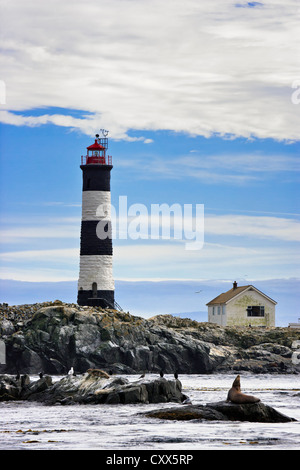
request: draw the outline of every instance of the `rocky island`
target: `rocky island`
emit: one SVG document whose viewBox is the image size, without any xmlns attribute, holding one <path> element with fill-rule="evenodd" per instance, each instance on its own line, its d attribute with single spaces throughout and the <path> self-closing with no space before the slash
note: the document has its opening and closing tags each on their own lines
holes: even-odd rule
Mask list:
<svg viewBox="0 0 300 470">
<path fill-rule="evenodd" d="M 296 347 L 300 345 L 300 333 L 298 329 L 282 328 L 273 328 L 221 327 L 211 323 L 203 323 L 170 315 L 160 315 L 147 319 L 116 310 L 87 307 L 81 307 L 76 304 L 67 304 L 58 300 L 41 304 L 17 306 L 0 305 L 0 337 L 6 346 L 6 364 L 1 366 L 0 372 L 10 374 L 35 374 L 41 372 L 52 375 L 66 374 L 72 366 L 77 373 L 84 373 L 90 368 L 98 368 L 114 374 L 132 374 L 148 372 L 185 373 L 209 374 L 214 373 L 248 371 L 256 374 L 263 373 L 300 373 L 300 360 L 294 360 Z"/>
<path fill-rule="evenodd" d="M 70 374 L 53 383 L 51 376 L 41 376 L 38 380 L 31 382 L 29 375 L 13 376 L 4 374 L 0 376 L 0 400 L 5 402 L 13 400 L 34 401 L 40 402 L 46 405 L 72 405 L 76 404 L 115 405 L 161 403 L 173 402 L 177 404 L 176 407 L 153 410 L 142 414 L 150 418 L 181 421 L 186 420 L 233 421 L 268 422 L 289 422 L 295 420 L 260 402 L 252 403 L 237 403 L 226 400 L 216 403 L 209 403 L 205 405 L 192 405 L 188 397 L 182 393 L 182 384 L 176 377 L 172 380 L 161 377 L 150 380 L 144 377 L 130 382 L 127 378 L 123 377 L 110 376 L 105 372 L 98 369 L 91 369 L 80 376 Z"/>
<path fill-rule="evenodd" d="M 29 375 L 15 376 L 4 374 L 0 376 L 0 401 L 22 400 L 31 401 L 37 401 L 47 405 L 96 404 L 124 404 L 141 403 L 139 404 L 174 402 L 181 403 L 188 398 L 182 392 L 182 387 L 181 383 L 178 379 L 168 380 L 162 376 L 154 380 L 149 380 L 146 378 L 130 381 L 126 378 L 121 376 L 111 376 L 99 369 L 89 369 L 86 373 L 78 375 L 69 374 L 53 383 L 52 377 L 48 375 L 43 375 L 39 379 L 32 382 Z"/>
</svg>

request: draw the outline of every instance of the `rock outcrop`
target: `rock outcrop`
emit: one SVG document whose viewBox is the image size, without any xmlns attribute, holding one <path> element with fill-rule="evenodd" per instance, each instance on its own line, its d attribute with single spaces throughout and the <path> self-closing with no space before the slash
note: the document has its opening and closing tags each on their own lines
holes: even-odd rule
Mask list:
<svg viewBox="0 0 300 470">
<path fill-rule="evenodd" d="M 180 407 L 165 408 L 163 409 L 155 410 L 145 413 L 147 417 L 169 420 L 207 420 L 230 421 L 268 422 L 273 423 L 279 423 L 297 421 L 293 418 L 291 418 L 279 412 L 273 408 L 260 402 L 259 403 L 245 404 L 235 404 L 224 401 L 214 403 L 209 403 L 205 405 L 187 405 Z"/>
<path fill-rule="evenodd" d="M 51 377 L 46 375 L 42 377 L 37 381 L 31 382 L 28 375 L 17 377 L 6 375 L 0 375 L 0 401 L 19 400 L 38 401 L 48 405 L 60 404 L 64 405 L 77 404 L 121 404 L 144 403 L 160 403 L 173 402 L 182 403 L 187 397 L 181 392 L 182 388 L 181 382 L 177 379 L 169 380 L 160 377 L 155 380 L 148 380 L 144 378 L 131 382 L 124 377 L 120 377 L 95 374 L 91 371 L 79 376 L 68 375 L 60 380 L 53 383 Z"/>
<path fill-rule="evenodd" d="M 70 405 L 79 404 L 112 405 L 162 403 L 173 402 L 180 404 L 189 401 L 188 397 L 182 393 L 182 385 L 178 379 L 168 380 L 163 377 L 152 380 L 141 378 L 132 382 L 125 378 L 116 376 L 108 377 L 106 373 L 102 375 L 91 370 L 79 376 L 68 375 L 53 383 L 51 377 L 46 375 L 35 381 L 31 382 L 30 377 L 26 375 L 16 377 L 9 375 L 0 375 L 0 401 L 20 400 L 37 401 L 47 405 Z M 181 421 L 186 420 L 202 420 L 266 422 L 285 422 L 297 421 L 282 414 L 271 407 L 260 402 L 248 404 L 235 404 L 225 401 L 203 405 L 194 405 L 190 404 L 168 408 L 152 410 L 144 414 L 150 418 Z"/>
<path fill-rule="evenodd" d="M 148 319 L 113 310 L 89 307 L 81 307 L 75 304 L 65 304 L 59 301 L 30 305 L 11 307 L 0 303 L 0 339 L 6 343 L 6 365 L 1 367 L 1 372 L 10 373 L 34 374 L 42 371 L 46 374 L 65 374 L 72 366 L 77 373 L 83 373 L 90 368 L 98 368 L 118 374 L 127 373 L 158 372 L 162 369 L 167 373 L 197 373 L 230 372 L 247 371 L 257 373 L 296 373 L 300 371 L 300 362 L 292 361 L 293 353 L 292 344 L 299 340 L 299 331 L 286 328 L 244 328 L 222 327 L 208 323 L 202 323 L 169 315 L 161 315 Z"/>
</svg>

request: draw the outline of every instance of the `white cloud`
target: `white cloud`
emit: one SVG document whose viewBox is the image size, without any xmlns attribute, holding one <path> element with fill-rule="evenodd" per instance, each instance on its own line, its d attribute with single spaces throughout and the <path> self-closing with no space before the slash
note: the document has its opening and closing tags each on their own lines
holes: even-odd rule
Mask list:
<svg viewBox="0 0 300 470">
<path fill-rule="evenodd" d="M 115 279 L 131 280 L 136 279 L 175 279 L 240 278 L 246 275 L 250 278 L 271 279 L 269 278 L 299 276 L 299 256 L 295 255 L 295 251 L 286 246 L 278 250 L 278 246 L 256 247 L 247 247 L 222 243 L 205 243 L 204 248 L 198 251 L 188 251 L 184 249 L 184 244 L 168 241 L 151 244 L 146 242 L 114 246 L 114 265 L 113 269 Z M 33 281 L 58 281 L 78 279 L 79 267 L 79 249 L 56 249 L 50 250 L 44 249 L 2 253 L 0 257 L 0 278 Z"/>
<path fill-rule="evenodd" d="M 2 5 L 2 51 L 1 68 L 6 88 L 6 106 L 1 115 L 3 122 L 19 125 L 39 125 L 51 122 L 57 125 L 79 129 L 92 136 L 95 130 L 103 127 L 109 129 L 112 138 L 128 138 L 128 129 L 147 130 L 168 129 L 209 136 L 214 134 L 294 140 L 299 138 L 299 108 L 291 103 L 292 85 L 299 76 L 299 29 L 298 25 L 299 7 L 297 0 L 264 2 L 259 8 L 239 8 L 230 0 L 218 0 L 203 2 L 192 0 L 181 2 L 172 0 L 143 2 L 136 0 L 91 0 L 87 3 L 82 0 L 74 2 L 54 0 L 50 2 L 12 0 Z M 51 106 L 82 110 L 91 113 L 78 119 L 67 115 L 41 113 L 41 117 L 13 112 Z"/>
<path fill-rule="evenodd" d="M 78 279 L 78 272 L 73 269 L 63 269 L 62 267 L 52 268 L 48 268 L 46 264 L 44 266 L 34 267 L 30 266 L 18 267 L 0 267 L 0 278 L 5 279 L 21 281 L 36 282 L 54 282 L 67 281 L 74 280 L 74 281 Z"/>
<path fill-rule="evenodd" d="M 233 214 L 221 215 L 205 214 L 204 223 L 204 245 L 202 249 L 190 251 L 186 250 L 185 232 L 182 232 L 182 239 L 173 240 L 174 233 L 171 228 L 171 239 L 159 239 L 151 240 L 150 235 L 151 211 L 148 207 L 149 213 L 141 217 L 137 214 L 141 222 L 141 232 L 146 239 L 136 239 L 129 238 L 113 240 L 114 254 L 114 274 L 117 279 L 170 279 L 227 278 L 247 275 L 253 278 L 266 278 L 282 276 L 298 276 L 299 258 L 294 246 L 300 239 L 300 224 L 297 218 L 254 215 L 243 215 Z M 1 233 L 2 249 L 0 256 L 0 277 L 22 280 L 62 280 L 77 279 L 79 267 L 79 246 L 74 247 L 74 239 L 79 244 L 80 217 L 45 217 L 40 218 L 24 219 L 24 224 L 20 218 L 14 224 L 10 219 Z M 158 221 L 156 216 L 155 223 L 160 225 L 160 235 L 167 226 L 168 218 Z M 180 211 L 174 219 L 174 229 L 183 226 Z M 117 218 L 118 223 L 123 222 L 122 216 Z M 128 216 L 128 222 L 133 221 Z"/>
<path fill-rule="evenodd" d="M 217 216 L 207 215 L 205 218 L 205 234 L 219 235 L 223 237 L 227 235 L 236 236 L 250 237 L 252 240 L 261 238 L 266 239 L 280 240 L 288 242 L 300 241 L 300 224 L 299 220 L 293 219 L 275 217 L 259 216 L 231 215 L 225 215 Z"/>
<path fill-rule="evenodd" d="M 50 262 L 64 261 L 72 259 L 75 257 L 79 257 L 79 249 L 73 248 L 69 249 L 65 249 L 35 250 L 17 251 L 2 253 L 0 255 L 1 261 L 34 261 L 47 262 L 52 261 Z"/>
<path fill-rule="evenodd" d="M 210 155 L 209 157 L 200 154 L 198 158 L 194 156 L 183 157 L 182 162 L 184 165 L 195 169 L 204 168 L 225 171 L 223 170 L 245 173 L 263 173 L 267 172 L 271 173 L 275 172 L 300 171 L 300 164 L 298 156 L 295 156 L 287 154 L 271 154 L 267 155 L 259 153 L 252 153 L 250 154 L 240 153 L 238 154 L 226 154 Z"/>
<path fill-rule="evenodd" d="M 153 209 L 142 205 L 137 205 L 145 210 L 138 209 L 131 213 L 132 217 L 120 217 L 114 220 L 114 225 L 116 229 L 114 233 L 114 238 L 119 239 L 156 239 L 152 234 L 157 234 L 159 239 L 176 239 L 184 241 L 185 244 L 187 239 L 194 240 L 196 236 L 195 229 L 200 242 L 200 232 L 204 231 L 204 238 L 211 236 L 219 236 L 221 240 L 229 236 L 236 241 L 236 237 L 242 237 L 248 239 L 245 245 L 249 245 L 249 240 L 260 244 L 259 240 L 264 239 L 272 241 L 300 242 L 300 221 L 295 218 L 287 218 L 271 216 L 235 215 L 237 214 L 219 215 L 205 214 L 205 206 L 204 209 L 204 217 L 202 220 L 202 212 L 198 210 L 196 219 L 196 208 L 191 206 L 189 210 L 185 210 L 185 208 L 179 204 L 172 205 L 162 204 L 155 209 L 155 204 Z"/>
<path fill-rule="evenodd" d="M 31 249 L 20 251 L 13 251 L 0 253 L 0 278 L 5 279 L 10 279 L 28 281 L 61 281 L 77 279 L 79 271 L 79 249 L 65 249 Z"/>
<path fill-rule="evenodd" d="M 134 204 L 123 207 L 121 202 L 119 206 L 112 206 L 113 238 L 117 240 L 124 239 L 146 239 L 151 240 L 151 233 L 159 235 L 166 234 L 163 238 L 173 237 L 176 233 L 179 240 L 186 242 L 185 236 L 190 237 L 195 236 L 195 230 L 202 230 L 204 221 L 204 234 L 223 237 L 227 236 L 236 237 L 247 237 L 253 240 L 265 239 L 289 242 L 300 242 L 300 221 L 295 217 L 291 218 L 275 216 L 226 214 L 227 215 L 214 215 L 206 212 L 204 206 L 204 220 L 199 220 L 196 226 L 196 207 L 190 204 L 186 209 L 184 205 L 176 204 L 170 205 L 164 204 L 155 204 L 148 207 L 143 204 Z M 6 226 L 0 230 L 1 244 L 21 243 L 36 243 L 36 240 L 45 241 L 45 247 L 51 238 L 58 241 L 65 239 L 73 244 L 73 240 L 79 240 L 81 222 L 79 217 L 43 217 L 37 218 L 33 217 L 22 221 L 21 217 L 16 221 L 6 221 Z M 199 209 L 198 216 L 202 214 Z"/>
<path fill-rule="evenodd" d="M 149 245 L 144 243 L 131 246 L 115 246 L 114 251 L 114 270 L 118 279 L 175 279 L 228 278 L 242 277 L 246 275 L 250 278 L 258 277 L 262 279 L 275 278 L 280 275 L 288 277 L 298 273 L 299 258 L 291 248 L 285 247 L 279 251 L 277 247 L 245 247 L 234 245 L 205 243 L 203 250 L 188 252 L 183 245 L 172 243 Z"/>
<path fill-rule="evenodd" d="M 54 218 L 40 217 L 38 218 L 34 217 L 28 218 L 22 222 L 22 216 L 16 221 L 5 220 L 3 223 L 3 228 L 0 229 L 0 238 L 2 244 L 11 243 L 29 240 L 36 240 L 40 239 L 46 241 L 50 239 L 79 239 L 80 227 L 80 218 L 72 217 L 58 217 Z"/>
<path fill-rule="evenodd" d="M 134 172 L 135 176 L 144 179 L 155 178 L 159 177 L 173 179 L 181 179 L 190 178 L 199 180 L 209 184 L 216 184 L 220 183 L 225 184 L 243 185 L 255 181 L 264 181 L 268 178 L 274 177 L 276 173 L 286 173 L 290 172 L 294 176 L 299 173 L 300 165 L 298 156 L 286 154 L 273 154 L 265 155 L 260 153 L 244 154 L 246 153 L 230 154 L 206 155 L 197 150 L 192 150 L 188 154 L 181 157 L 171 158 L 165 155 L 163 156 L 154 155 L 149 159 L 128 159 L 118 162 L 118 166 L 129 168 Z"/>
</svg>

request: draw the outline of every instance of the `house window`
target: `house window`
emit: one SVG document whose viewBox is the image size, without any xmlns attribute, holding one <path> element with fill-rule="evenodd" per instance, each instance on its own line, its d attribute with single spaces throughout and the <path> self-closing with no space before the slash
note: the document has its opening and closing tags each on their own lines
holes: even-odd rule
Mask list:
<svg viewBox="0 0 300 470">
<path fill-rule="evenodd" d="M 220 306 L 216 307 L 218 308 L 218 315 L 220 315 L 220 310 L 221 310 Z"/>
<path fill-rule="evenodd" d="M 215 307 L 213 305 L 212 310 L 212 314 L 215 315 Z"/>
<path fill-rule="evenodd" d="M 225 313 L 225 309 L 226 309 L 225 305 L 222 305 L 222 312 L 223 316 Z"/>
<path fill-rule="evenodd" d="M 250 317 L 264 317 L 265 313 L 264 308 L 264 306 L 248 306 L 247 309 L 247 316 Z"/>
</svg>

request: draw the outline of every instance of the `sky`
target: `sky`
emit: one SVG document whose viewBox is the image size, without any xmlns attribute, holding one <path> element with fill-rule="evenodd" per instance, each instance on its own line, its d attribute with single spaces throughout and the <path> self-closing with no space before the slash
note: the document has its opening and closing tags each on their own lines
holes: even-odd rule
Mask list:
<svg viewBox="0 0 300 470">
<path fill-rule="evenodd" d="M 79 161 L 102 128 L 109 130 L 109 153 L 113 160 L 111 194 L 118 228 L 125 215 L 119 208 L 125 199 L 136 237 L 123 238 L 120 230 L 114 240 L 114 276 L 117 281 L 189 281 L 222 280 L 250 284 L 258 281 L 299 279 L 299 179 L 300 83 L 299 30 L 300 8 L 297 0 L 252 2 L 221 0 L 206 1 L 108 0 L 70 1 L 0 0 L 1 21 L 0 132 L 0 279 L 33 282 L 73 281 L 78 279 L 82 178 Z M 186 233 L 180 238 L 172 236 L 152 239 L 148 216 L 157 204 L 177 205 L 183 214 L 184 204 L 192 210 L 190 222 L 197 223 L 197 207 L 204 207 L 203 238 L 197 249 L 187 249 Z M 177 213 L 173 227 L 183 226 L 182 217 Z M 298 292 L 292 291 L 296 304 Z M 166 221 L 161 220 L 161 234 Z"/>
</svg>

